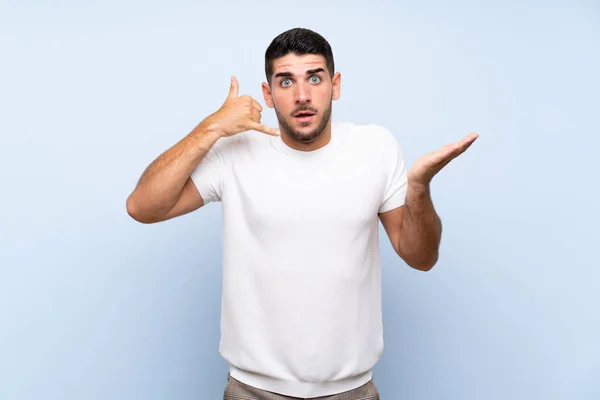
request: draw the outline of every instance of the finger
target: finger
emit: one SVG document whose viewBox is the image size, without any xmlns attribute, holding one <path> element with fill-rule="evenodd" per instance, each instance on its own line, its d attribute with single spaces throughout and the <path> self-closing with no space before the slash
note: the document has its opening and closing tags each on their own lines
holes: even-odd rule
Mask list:
<svg viewBox="0 0 600 400">
<path fill-rule="evenodd" d="M 448 144 L 432 154 L 432 164 L 437 166 L 441 168 L 446 165 L 452 160 L 462 153 L 462 149 L 459 144 Z"/>
<path fill-rule="evenodd" d="M 433 153 L 434 164 L 441 164 L 455 157 L 454 153 L 456 153 L 458 148 L 456 143 L 451 144 L 446 144 L 440 149 Z"/>
<path fill-rule="evenodd" d="M 464 152 L 469 148 L 472 143 L 473 142 L 469 143 L 460 143 L 454 146 L 451 152 L 452 156 L 455 157 L 456 157 Z"/>
<path fill-rule="evenodd" d="M 259 102 L 254 99 L 252 99 L 252 105 L 260 112 L 264 111 L 263 110 L 263 108 L 260 104 Z"/>
<path fill-rule="evenodd" d="M 476 134 L 471 134 L 467 136 L 456 145 L 457 156 L 461 154 L 467 150 L 475 141 L 478 137 L 478 135 Z"/>
<path fill-rule="evenodd" d="M 470 134 L 460 141 L 460 142 L 444 146 L 439 152 L 438 161 L 439 159 L 439 165 L 443 168 L 450 162 L 466 151 L 474 142 L 478 138 L 478 134 Z"/>
<path fill-rule="evenodd" d="M 265 133 L 271 135 L 275 136 L 279 136 L 280 132 L 277 130 L 273 128 L 268 127 L 265 125 L 260 123 L 254 122 L 252 122 L 248 125 L 250 129 Z"/>
<path fill-rule="evenodd" d="M 231 83 L 230 88 L 227 99 L 239 97 L 238 96 L 239 86 L 239 84 L 235 76 L 232 76 L 231 79 Z"/>
<path fill-rule="evenodd" d="M 443 161 L 443 162 L 439 164 L 439 168 L 440 170 L 442 169 L 457 157 L 450 157 L 444 160 Z"/>
<path fill-rule="evenodd" d="M 473 132 L 466 136 L 464 140 L 471 141 L 469 142 L 474 142 L 479 136 L 479 134 L 475 132 Z"/>
<path fill-rule="evenodd" d="M 250 111 L 250 115 L 251 119 L 255 122 L 260 123 L 261 119 L 261 114 L 259 110 L 254 107 L 252 107 Z"/>
<path fill-rule="evenodd" d="M 439 150 L 443 153 L 442 158 L 446 159 L 448 157 L 454 158 L 465 152 L 474 142 L 478 137 L 478 135 L 474 133 L 468 135 L 460 141 L 455 143 L 445 145 L 442 149 Z"/>
<path fill-rule="evenodd" d="M 462 139 L 459 143 L 461 146 L 465 146 L 467 147 L 471 145 L 478 137 L 479 135 L 475 133 L 471 133 Z"/>
</svg>

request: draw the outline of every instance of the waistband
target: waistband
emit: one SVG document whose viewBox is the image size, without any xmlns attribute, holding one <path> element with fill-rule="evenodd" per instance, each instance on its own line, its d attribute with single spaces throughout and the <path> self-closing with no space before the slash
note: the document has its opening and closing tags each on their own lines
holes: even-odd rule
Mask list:
<svg viewBox="0 0 600 400">
<path fill-rule="evenodd" d="M 309 382 L 287 381 L 281 380 L 240 369 L 230 364 L 229 374 L 235 379 L 247 385 L 263 390 L 287 396 L 305 398 L 318 397 L 336 394 L 355 389 L 365 384 L 371 380 L 373 376 L 373 371 L 369 370 L 361 374 L 335 381 L 323 382 Z"/>
</svg>

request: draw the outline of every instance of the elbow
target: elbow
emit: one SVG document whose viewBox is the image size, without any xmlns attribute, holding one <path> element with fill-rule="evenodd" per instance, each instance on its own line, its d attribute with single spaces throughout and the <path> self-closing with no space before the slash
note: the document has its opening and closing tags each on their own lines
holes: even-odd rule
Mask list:
<svg viewBox="0 0 600 400">
<path fill-rule="evenodd" d="M 434 259 L 420 262 L 421 263 L 415 263 L 410 266 L 419 271 L 427 272 L 433 269 L 433 268 L 437 263 L 437 258 Z"/>
<path fill-rule="evenodd" d="M 126 209 L 129 216 L 136 221 L 140 223 L 147 224 L 157 222 L 148 216 L 148 214 L 143 212 L 143 208 L 140 207 L 139 202 L 137 202 L 133 192 L 127 199 L 126 204 Z"/>
<path fill-rule="evenodd" d="M 420 257 L 412 259 L 405 260 L 406 263 L 412 268 L 419 271 L 427 272 L 433 269 L 433 268 L 437 263 L 440 255 L 436 252 L 431 254 L 430 254 L 425 257 Z"/>
</svg>

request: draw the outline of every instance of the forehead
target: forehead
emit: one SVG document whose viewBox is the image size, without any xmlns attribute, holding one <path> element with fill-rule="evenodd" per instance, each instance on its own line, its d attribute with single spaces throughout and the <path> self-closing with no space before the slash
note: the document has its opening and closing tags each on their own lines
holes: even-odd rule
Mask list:
<svg viewBox="0 0 600 400">
<path fill-rule="evenodd" d="M 275 74 L 281 72 L 288 72 L 300 75 L 304 74 L 308 70 L 319 68 L 323 68 L 327 71 L 326 61 L 324 57 L 320 55 L 312 54 L 299 55 L 293 54 L 289 54 L 273 61 L 273 73 Z"/>
</svg>

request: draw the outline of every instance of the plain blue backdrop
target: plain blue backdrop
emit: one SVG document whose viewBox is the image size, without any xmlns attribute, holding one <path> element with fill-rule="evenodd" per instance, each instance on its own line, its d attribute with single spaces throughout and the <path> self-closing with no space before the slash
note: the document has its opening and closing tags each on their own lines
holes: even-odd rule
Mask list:
<svg viewBox="0 0 600 400">
<path fill-rule="evenodd" d="M 238 77 L 241 94 L 251 94 L 264 106 L 261 91 L 264 50 L 275 35 L 294 26 L 308 27 L 322 33 L 333 46 L 337 68 L 342 74 L 342 97 L 334 105 L 334 120 L 381 124 L 394 132 L 410 161 L 476 130 L 480 140 L 436 177 L 431 190 L 444 227 L 440 262 L 430 273 L 414 272 L 395 255 L 386 236 L 382 236 L 385 349 L 374 376 L 383 399 L 600 399 L 600 302 L 598 182 L 600 63 L 600 7 L 598 1 L 487 1 L 257 2 L 127 1 L 80 2 L 72 1 L 0 1 L 0 399 L 5 400 L 188 400 L 221 398 L 228 366 L 218 352 L 221 281 L 221 205 L 212 204 L 192 214 L 156 225 L 141 225 L 128 217 L 124 202 L 146 166 L 224 102 L 231 74 Z M 274 126 L 275 114 L 265 107 L 262 120 Z"/>
</svg>

